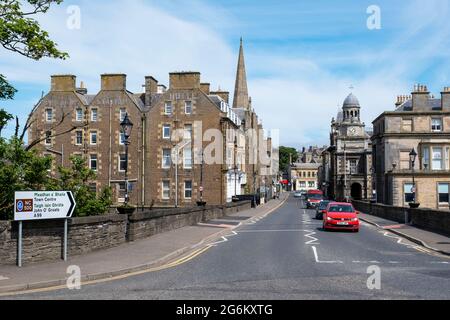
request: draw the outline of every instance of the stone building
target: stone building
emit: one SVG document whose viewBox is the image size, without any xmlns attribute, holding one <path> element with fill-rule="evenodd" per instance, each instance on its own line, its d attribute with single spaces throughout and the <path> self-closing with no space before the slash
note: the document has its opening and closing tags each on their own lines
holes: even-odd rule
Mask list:
<svg viewBox="0 0 450 320">
<path fill-rule="evenodd" d="M 411 95 L 398 97 L 395 110 L 384 112 L 373 121 L 374 131 L 372 138 L 375 173 L 374 177 L 376 188 L 377 202 L 398 206 L 406 206 L 413 201 L 413 172 L 415 177 L 416 187 L 416 199 L 423 207 L 437 209 L 449 209 L 450 163 L 450 88 L 444 88 L 440 99 L 434 98 L 425 85 L 416 85 Z M 413 148 L 418 155 L 413 168 L 409 155 Z"/>
<path fill-rule="evenodd" d="M 293 190 L 300 191 L 304 191 L 315 190 L 319 189 L 318 182 L 318 171 L 321 164 L 313 162 L 297 162 L 299 163 L 294 163 L 290 166 L 289 170 L 290 174 L 290 180 L 293 186 Z"/>
<path fill-rule="evenodd" d="M 259 148 L 264 150 L 271 144 L 263 135 L 263 127 L 251 105 L 251 100 L 248 96 L 242 41 L 241 42 L 233 107 L 229 103 L 229 93 L 225 91 L 211 91 L 209 83 L 201 83 L 200 72 L 174 72 L 169 74 L 169 87 L 164 86 L 151 76 L 145 78 L 144 93 L 133 94 L 126 87 L 126 74 L 106 74 L 101 76 L 101 89 L 96 95 L 88 94 L 87 88 L 76 88 L 76 77 L 72 75 L 52 76 L 51 89 L 41 100 L 30 115 L 31 125 L 28 132 L 29 141 L 42 155 L 54 157 L 51 175 L 56 175 L 57 165 L 68 166 L 70 157 L 76 155 L 83 157 L 90 168 L 96 171 L 97 179 L 91 183 L 93 189 L 98 191 L 108 186 L 113 189 L 113 200 L 116 205 L 124 202 L 126 189 L 124 175 L 126 163 L 124 137 L 121 132 L 120 123 L 127 113 L 134 125 L 130 139 L 128 167 L 130 203 L 134 205 L 159 207 L 196 205 L 201 193 L 208 204 L 222 204 L 232 201 L 233 196 L 261 190 L 262 182 L 266 183 L 270 171 L 264 171 L 259 156 Z M 265 167 L 272 167 L 271 158 Z M 268 150 L 266 154 L 272 154 L 273 150 Z"/>
<path fill-rule="evenodd" d="M 97 179 L 91 183 L 93 189 L 98 191 L 108 186 L 112 187 L 114 202 L 124 202 L 125 192 L 124 172 L 125 148 L 119 122 L 128 114 L 134 124 L 129 152 L 130 156 L 128 168 L 129 180 L 136 192 L 131 193 L 131 203 L 143 203 L 143 196 L 140 191 L 143 183 L 144 164 L 141 160 L 143 156 L 144 140 L 143 126 L 145 117 L 145 108 L 139 96 L 126 91 L 126 76 L 121 74 L 103 74 L 101 78 L 101 88 L 97 95 L 89 95 L 86 88 L 76 88 L 76 77 L 72 75 L 60 75 L 51 77 L 51 88 L 49 93 L 41 99 L 30 116 L 31 126 L 28 131 L 29 144 L 36 144 L 35 148 L 44 156 L 50 156 L 54 159 L 51 174 L 56 175 L 58 165 L 70 166 L 70 157 L 77 156 L 84 158 L 88 166 L 97 173 Z"/>
<path fill-rule="evenodd" d="M 351 199 L 366 199 L 371 197 L 372 191 L 372 186 L 370 169 L 372 166 L 372 150 L 370 136 L 365 129 L 365 124 L 361 122 L 360 113 L 361 107 L 358 100 L 355 95 L 351 94 L 345 99 L 342 110 L 338 115 L 336 120 L 333 118 L 331 125 L 330 146 L 323 154 L 322 166 L 319 180 L 327 196 L 341 201 Z"/>
</svg>

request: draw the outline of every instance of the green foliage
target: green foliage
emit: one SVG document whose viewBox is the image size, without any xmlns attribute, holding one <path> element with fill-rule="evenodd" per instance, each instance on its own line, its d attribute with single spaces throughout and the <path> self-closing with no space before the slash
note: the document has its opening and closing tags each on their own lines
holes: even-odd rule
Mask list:
<svg viewBox="0 0 450 320">
<path fill-rule="evenodd" d="M 4 110 L 2 109 L 0 109 L 0 137 L 2 131 L 9 121 L 13 119 L 14 118 L 12 114 L 10 114 Z"/>
<path fill-rule="evenodd" d="M 51 3 L 60 4 L 63 0 L 28 0 L 29 5 L 32 7 L 29 12 L 25 12 L 19 0 L 0 0 L 0 44 L 6 49 L 15 52 L 32 59 L 39 60 L 44 57 L 63 59 L 68 57 L 67 53 L 59 51 L 56 43 L 49 39 L 48 33 L 42 29 L 37 21 L 28 17 L 40 13 L 45 13 L 49 10 Z"/>
<path fill-rule="evenodd" d="M 38 22 L 29 17 L 38 14 L 43 14 L 47 12 L 52 4 L 60 4 L 63 0 L 27 0 L 29 11 L 24 11 L 20 0 L 0 0 L 0 44 L 5 49 L 34 60 L 39 60 L 45 57 L 61 59 L 68 59 L 68 54 L 57 49 L 57 44 L 50 39 L 49 35 L 46 31 L 42 30 Z M 13 99 L 16 92 L 15 88 L 9 84 L 4 75 L 0 74 L 0 100 Z"/>
<path fill-rule="evenodd" d="M 47 157 L 40 157 L 33 151 L 26 151 L 22 142 L 14 136 L 11 140 L 0 139 L 0 219 L 11 219 L 13 215 L 14 201 L 14 195 L 15 191 L 45 190 L 50 181 L 48 175 L 48 171 L 51 166 L 51 159 Z"/>
<path fill-rule="evenodd" d="M 294 162 L 298 161 L 299 156 L 297 151 L 295 148 L 280 146 L 279 151 L 279 156 L 280 170 L 285 173 L 287 172 L 290 164 L 290 156 L 292 156 L 292 161 Z"/>
<path fill-rule="evenodd" d="M 51 188 L 55 190 L 67 190 L 73 192 L 77 204 L 74 215 L 79 217 L 97 215 L 103 214 L 107 212 L 112 203 L 112 193 L 109 187 L 103 189 L 99 196 L 90 188 L 90 182 L 96 180 L 96 173 L 87 167 L 85 161 L 80 157 L 71 157 L 72 166 L 70 168 L 58 167 L 59 179 L 55 180 L 55 184 Z"/>
</svg>

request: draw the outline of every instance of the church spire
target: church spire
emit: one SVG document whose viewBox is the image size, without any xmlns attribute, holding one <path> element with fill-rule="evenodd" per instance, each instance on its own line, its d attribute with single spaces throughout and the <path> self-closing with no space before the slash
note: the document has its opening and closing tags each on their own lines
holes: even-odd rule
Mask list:
<svg viewBox="0 0 450 320">
<path fill-rule="evenodd" d="M 233 108 L 240 108 L 249 109 L 249 97 L 248 92 L 247 81 L 244 56 L 243 43 L 242 36 L 240 42 L 240 46 L 238 63 L 237 70 L 235 86 L 233 105 Z"/>
</svg>

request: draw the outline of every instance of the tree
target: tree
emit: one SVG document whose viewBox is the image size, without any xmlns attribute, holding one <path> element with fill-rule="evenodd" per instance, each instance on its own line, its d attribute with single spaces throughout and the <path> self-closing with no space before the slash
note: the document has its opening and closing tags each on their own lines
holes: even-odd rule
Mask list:
<svg viewBox="0 0 450 320">
<path fill-rule="evenodd" d="M 51 181 L 49 177 L 48 171 L 51 167 L 51 159 L 47 157 L 40 157 L 33 151 L 27 151 L 24 147 L 23 142 L 14 137 L 8 140 L 0 138 L 0 220 L 12 219 L 14 204 L 14 195 L 15 191 L 41 190 L 45 190 L 47 186 Z"/>
<path fill-rule="evenodd" d="M 279 159 L 280 165 L 280 170 L 285 173 L 287 172 L 290 164 L 291 156 L 292 158 L 292 162 L 296 162 L 298 160 L 299 156 L 298 157 L 298 152 L 295 148 L 289 147 L 280 146 L 279 151 L 279 155 L 280 161 Z"/>
<path fill-rule="evenodd" d="M 85 160 L 78 156 L 71 157 L 72 167 L 66 168 L 61 166 L 58 168 L 59 178 L 54 180 L 53 190 L 70 190 L 73 192 L 75 200 L 77 204 L 74 215 L 80 217 L 85 216 L 100 215 L 106 213 L 112 204 L 112 193 L 109 187 L 103 189 L 98 197 L 97 193 L 90 188 L 90 183 L 96 179 L 96 173 L 86 166 Z"/>
<path fill-rule="evenodd" d="M 64 0 L 27 0 L 29 9 L 28 11 L 24 11 L 23 6 L 19 0 L 0 0 L 0 43 L 3 48 L 7 50 L 34 60 L 39 60 L 45 57 L 60 59 L 64 59 L 68 58 L 68 54 L 57 49 L 57 44 L 50 39 L 48 33 L 42 29 L 37 21 L 31 17 L 39 14 L 43 14 L 47 12 L 52 4 L 60 4 Z M 13 99 L 17 90 L 9 83 L 4 75 L 0 73 L 0 100 L 6 100 Z"/>
</svg>

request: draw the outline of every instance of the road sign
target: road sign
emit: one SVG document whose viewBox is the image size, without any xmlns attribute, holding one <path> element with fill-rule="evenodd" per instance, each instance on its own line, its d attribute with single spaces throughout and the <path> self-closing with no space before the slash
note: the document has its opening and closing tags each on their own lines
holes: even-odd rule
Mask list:
<svg viewBox="0 0 450 320">
<path fill-rule="evenodd" d="M 76 204 L 72 194 L 72 192 L 62 191 L 33 191 L 29 192 L 15 192 L 15 201 L 14 220 L 17 221 L 43 220 L 52 219 L 66 219 L 71 217 L 75 208 Z"/>
</svg>

